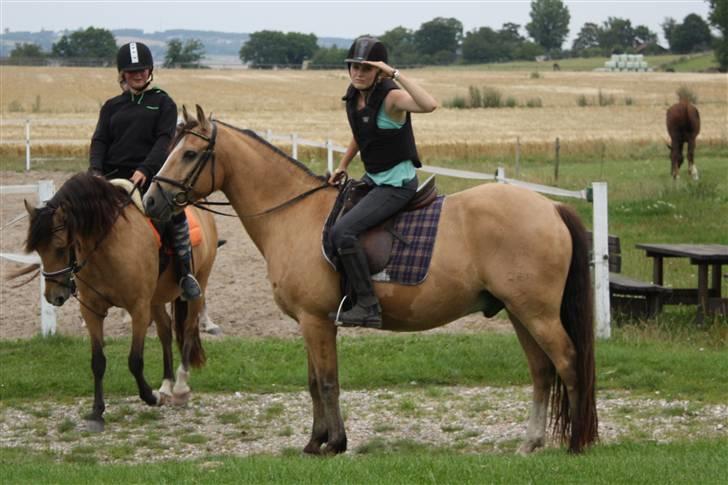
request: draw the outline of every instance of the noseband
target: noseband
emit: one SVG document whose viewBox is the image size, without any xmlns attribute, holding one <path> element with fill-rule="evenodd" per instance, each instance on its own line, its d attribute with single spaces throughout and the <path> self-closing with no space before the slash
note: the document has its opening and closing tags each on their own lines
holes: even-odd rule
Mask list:
<svg viewBox="0 0 728 485">
<path fill-rule="evenodd" d="M 208 161 L 211 163 L 211 188 L 210 193 L 214 192 L 215 174 L 215 156 L 214 151 L 217 132 L 217 127 L 214 121 L 210 121 L 212 128 L 210 137 L 196 131 L 187 129 L 182 132 L 185 134 L 190 134 L 198 137 L 208 142 L 208 146 L 199 156 L 196 164 L 192 170 L 181 183 L 177 181 L 163 176 L 155 175 L 152 179 L 152 183 L 158 183 L 163 182 L 183 190 L 177 193 L 170 201 L 164 190 L 160 190 L 167 203 L 171 206 L 184 207 L 192 203 L 189 195 Z"/>
<path fill-rule="evenodd" d="M 46 281 L 52 282 L 62 287 L 68 288 L 72 294 L 75 294 L 76 288 L 74 277 L 85 265 L 87 260 L 79 264 L 76 257 L 75 246 L 72 245 L 70 249 L 70 258 L 69 265 L 66 267 L 56 271 L 48 272 L 41 270 L 41 274 Z M 55 279 L 59 277 L 66 277 L 67 281 Z"/>
</svg>

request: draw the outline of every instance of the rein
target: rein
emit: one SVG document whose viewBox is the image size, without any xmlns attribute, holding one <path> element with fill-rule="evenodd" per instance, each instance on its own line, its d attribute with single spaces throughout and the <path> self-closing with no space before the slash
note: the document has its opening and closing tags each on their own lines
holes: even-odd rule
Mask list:
<svg viewBox="0 0 728 485">
<path fill-rule="evenodd" d="M 203 210 L 228 217 L 251 218 L 266 215 L 291 205 L 322 189 L 330 186 L 327 182 L 306 191 L 280 204 L 257 213 L 240 215 L 224 213 L 204 206 L 209 205 L 230 205 L 230 202 L 213 202 L 209 201 L 197 202 L 191 202 L 189 195 L 208 161 L 211 161 L 211 194 L 214 190 L 215 174 L 215 147 L 217 132 L 217 124 L 211 120 L 212 132 L 209 137 L 194 130 L 184 130 L 183 133 L 196 136 L 208 142 L 207 146 L 200 156 L 195 166 L 182 182 L 156 175 L 152 179 L 153 183 L 164 182 L 181 189 L 171 200 L 164 190 L 160 190 L 166 202 L 171 206 L 184 207 L 191 204 Z"/>
</svg>

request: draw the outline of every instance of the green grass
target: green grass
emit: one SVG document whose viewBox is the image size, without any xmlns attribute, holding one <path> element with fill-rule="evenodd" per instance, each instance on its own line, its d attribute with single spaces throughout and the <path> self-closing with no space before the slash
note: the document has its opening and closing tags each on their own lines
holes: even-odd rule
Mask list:
<svg viewBox="0 0 728 485">
<path fill-rule="evenodd" d="M 445 385 L 494 386 L 528 385 L 530 381 L 522 351 L 514 335 L 504 334 L 442 335 L 385 335 L 341 340 L 339 344 L 340 380 L 345 389 L 376 389 L 382 387 L 441 386 Z M 666 399 L 695 399 L 707 402 L 728 402 L 728 388 L 723 384 L 728 371 L 728 361 L 725 357 L 728 335 L 728 324 L 715 323 L 701 330 L 692 329 L 693 339 L 676 341 L 656 335 L 641 339 L 617 329 L 612 340 L 599 342 L 597 346 L 598 389 L 628 389 L 637 394 L 653 394 L 657 389 Z M 92 396 L 93 383 L 89 366 L 90 356 L 85 338 L 56 337 L 3 342 L 0 348 L 0 359 L 3 363 L 0 375 L 1 401 L 9 405 L 22 405 L 23 400 L 49 398 L 67 400 Z M 191 375 L 191 384 L 196 392 L 228 392 L 233 389 L 249 392 L 271 392 L 306 390 L 306 360 L 302 342 L 297 340 L 227 338 L 223 340 L 205 342 L 209 365 Z M 137 394 L 135 382 L 127 368 L 128 339 L 110 339 L 106 345 L 107 369 L 104 383 L 106 396 L 133 396 Z M 158 345 L 146 345 L 145 374 L 153 384 L 161 377 L 161 355 Z M 136 414 L 140 424 L 156 421 L 159 417 L 157 409 Z M 268 420 L 280 415 L 282 410 L 272 406 L 265 412 Z M 386 365 L 371 366 L 372 356 L 386 356 Z M 396 406 L 416 413 L 415 403 L 397 402 Z"/>
<path fill-rule="evenodd" d="M 521 457 L 510 454 L 490 454 L 470 455 L 403 442 L 382 443 L 331 459 L 314 459 L 302 457 L 294 450 L 282 456 L 214 457 L 203 460 L 173 462 L 147 463 L 141 468 L 137 465 L 96 465 L 94 455 L 80 451 L 72 454 L 66 463 L 56 463 L 52 455 L 17 449 L 0 449 L 0 461 L 3 467 L 3 483 L 257 483 L 403 483 L 472 483 L 515 484 L 536 482 L 546 484 L 581 483 L 636 483 L 645 484 L 686 483 L 721 484 L 728 465 L 728 439 L 663 445 L 648 443 L 599 446 L 580 457 L 571 456 L 560 450 L 550 450 L 528 457 Z"/>
</svg>

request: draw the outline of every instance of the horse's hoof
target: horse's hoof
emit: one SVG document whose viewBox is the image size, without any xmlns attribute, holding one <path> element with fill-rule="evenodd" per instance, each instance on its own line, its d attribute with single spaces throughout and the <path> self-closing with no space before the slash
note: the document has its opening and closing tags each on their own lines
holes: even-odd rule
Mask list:
<svg viewBox="0 0 728 485">
<path fill-rule="evenodd" d="M 528 440 L 530 441 L 523 442 L 519 447 L 516 454 L 523 455 L 528 455 L 532 453 L 543 446 L 543 443 L 539 441 L 534 441 Z"/>
<path fill-rule="evenodd" d="M 105 425 L 104 420 L 85 420 L 85 431 L 95 433 L 99 433 L 104 431 Z"/>
<path fill-rule="evenodd" d="M 172 403 L 173 397 L 172 395 L 164 392 L 159 392 L 158 395 L 158 406 L 168 405 Z"/>
<path fill-rule="evenodd" d="M 303 449 L 303 453 L 309 455 L 319 456 L 322 454 L 322 450 L 321 445 L 320 443 L 309 442 Z"/>
<path fill-rule="evenodd" d="M 202 325 L 201 330 L 205 333 L 215 336 L 220 335 L 222 334 L 222 330 L 221 327 L 212 322 L 209 321 Z"/>
<path fill-rule="evenodd" d="M 177 394 L 173 394 L 171 398 L 171 403 L 175 406 L 183 406 L 187 404 L 189 400 L 191 392 L 186 392 Z"/>
</svg>

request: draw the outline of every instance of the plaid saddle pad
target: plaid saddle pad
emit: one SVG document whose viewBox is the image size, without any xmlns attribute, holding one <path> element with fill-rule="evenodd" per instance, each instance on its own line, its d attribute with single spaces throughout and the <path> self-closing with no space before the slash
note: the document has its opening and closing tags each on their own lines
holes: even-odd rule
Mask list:
<svg viewBox="0 0 728 485">
<path fill-rule="evenodd" d="M 396 218 L 393 229 L 395 235 L 391 257 L 385 268 L 380 272 L 372 276 L 373 281 L 413 285 L 419 284 L 426 278 L 432 256 L 441 211 L 445 196 L 438 196 L 434 202 L 423 208 L 418 210 L 400 213 Z"/>
</svg>

